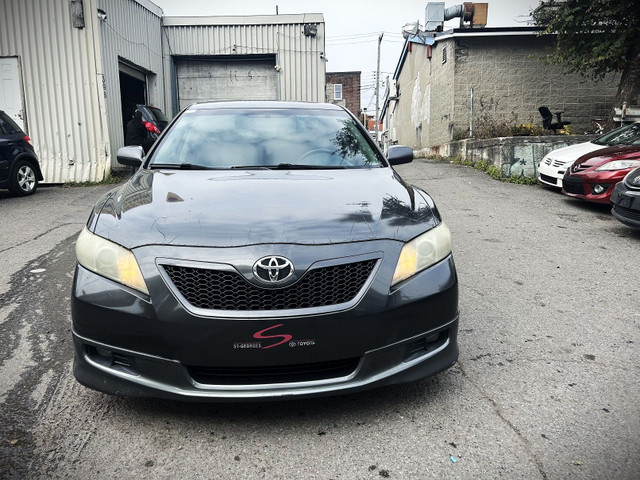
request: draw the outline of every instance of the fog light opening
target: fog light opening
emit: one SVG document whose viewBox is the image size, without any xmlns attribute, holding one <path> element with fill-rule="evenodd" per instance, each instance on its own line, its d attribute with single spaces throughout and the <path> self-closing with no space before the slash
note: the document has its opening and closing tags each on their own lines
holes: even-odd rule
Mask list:
<svg viewBox="0 0 640 480">
<path fill-rule="evenodd" d="M 425 337 L 425 341 L 426 343 L 430 343 L 437 342 L 440 335 L 440 333 L 439 332 L 427 336 Z"/>
<path fill-rule="evenodd" d="M 605 190 L 605 189 L 602 185 L 598 184 L 597 184 L 593 186 L 593 189 L 594 193 L 599 194 L 603 193 Z"/>
<path fill-rule="evenodd" d="M 105 359 L 111 360 L 111 352 L 105 349 L 95 347 L 95 351 L 97 355 Z"/>
<path fill-rule="evenodd" d="M 133 356 L 111 351 L 106 349 L 92 346 L 87 346 L 86 351 L 89 358 L 94 362 L 105 367 L 133 375 L 139 375 L 135 359 Z"/>
<path fill-rule="evenodd" d="M 407 362 L 415 359 L 434 351 L 444 345 L 448 337 L 448 330 L 444 330 L 427 335 L 426 336 L 407 344 L 403 362 Z"/>
</svg>

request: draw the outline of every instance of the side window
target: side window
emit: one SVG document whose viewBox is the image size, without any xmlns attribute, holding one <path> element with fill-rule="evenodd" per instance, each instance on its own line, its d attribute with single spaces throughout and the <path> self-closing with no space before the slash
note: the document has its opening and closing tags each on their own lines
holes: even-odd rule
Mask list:
<svg viewBox="0 0 640 480">
<path fill-rule="evenodd" d="M 335 84 L 334 87 L 334 99 L 337 100 L 342 100 L 342 84 Z"/>
<path fill-rule="evenodd" d="M 6 134 L 5 130 L 4 129 L 4 123 L 1 117 L 0 118 L 0 135 L 5 134 Z"/>
<path fill-rule="evenodd" d="M 14 134 L 20 131 L 18 126 L 12 121 L 10 117 L 3 113 L 0 117 L 0 124 L 5 135 L 6 134 Z"/>
</svg>

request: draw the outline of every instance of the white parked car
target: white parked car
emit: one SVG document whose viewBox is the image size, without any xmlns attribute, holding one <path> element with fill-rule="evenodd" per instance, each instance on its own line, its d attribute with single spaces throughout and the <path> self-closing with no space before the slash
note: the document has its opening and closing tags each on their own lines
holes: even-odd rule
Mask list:
<svg viewBox="0 0 640 480">
<path fill-rule="evenodd" d="M 561 188 L 563 176 L 570 165 L 583 155 L 606 147 L 625 144 L 632 144 L 640 142 L 640 122 L 636 122 L 613 130 L 592 141 L 568 146 L 554 150 L 544 157 L 538 166 L 538 180 L 544 184 Z"/>
</svg>

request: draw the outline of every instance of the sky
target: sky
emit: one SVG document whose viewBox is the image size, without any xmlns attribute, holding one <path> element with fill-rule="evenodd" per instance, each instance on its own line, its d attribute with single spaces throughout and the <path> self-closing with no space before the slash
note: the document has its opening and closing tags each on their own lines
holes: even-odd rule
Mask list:
<svg viewBox="0 0 640 480">
<path fill-rule="evenodd" d="M 387 76 L 392 77 L 404 43 L 401 32 L 405 24 L 418 21 L 424 26 L 426 1 L 420 0 L 269 0 L 151 0 L 163 9 L 165 15 L 213 16 L 218 15 L 256 15 L 275 14 L 277 5 L 279 14 L 323 13 L 325 21 L 327 72 L 352 71 L 361 71 L 362 105 L 370 111 L 375 110 L 375 79 L 378 35 L 382 32 L 380 79 L 382 83 Z M 539 0 L 485 0 L 488 4 L 488 27 L 527 26 L 530 11 L 539 4 Z M 445 27 L 456 28 L 459 24 L 459 19 L 446 22 Z M 464 2 L 447 0 L 445 6 L 457 5 Z"/>
</svg>

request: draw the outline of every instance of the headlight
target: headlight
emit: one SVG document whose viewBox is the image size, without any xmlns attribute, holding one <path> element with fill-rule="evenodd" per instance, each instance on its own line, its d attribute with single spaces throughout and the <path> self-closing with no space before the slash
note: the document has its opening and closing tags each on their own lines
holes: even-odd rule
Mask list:
<svg viewBox="0 0 640 480">
<path fill-rule="evenodd" d="M 615 161 L 609 162 L 600 166 L 595 169 L 597 171 L 609 171 L 620 170 L 640 166 L 640 160 L 617 160 Z"/>
<path fill-rule="evenodd" d="M 635 187 L 640 187 L 640 168 L 633 170 L 627 174 L 624 180 L 626 184 Z"/>
<path fill-rule="evenodd" d="M 85 227 L 76 241 L 76 256 L 80 265 L 100 275 L 147 294 L 149 293 L 136 260 L 132 252 L 99 236 L 92 234 Z"/>
<path fill-rule="evenodd" d="M 408 278 L 442 260 L 451 253 L 452 243 L 452 239 L 450 231 L 446 224 L 442 223 L 429 231 L 417 237 L 405 244 L 401 252 L 392 281 L 392 286 Z"/>
</svg>

